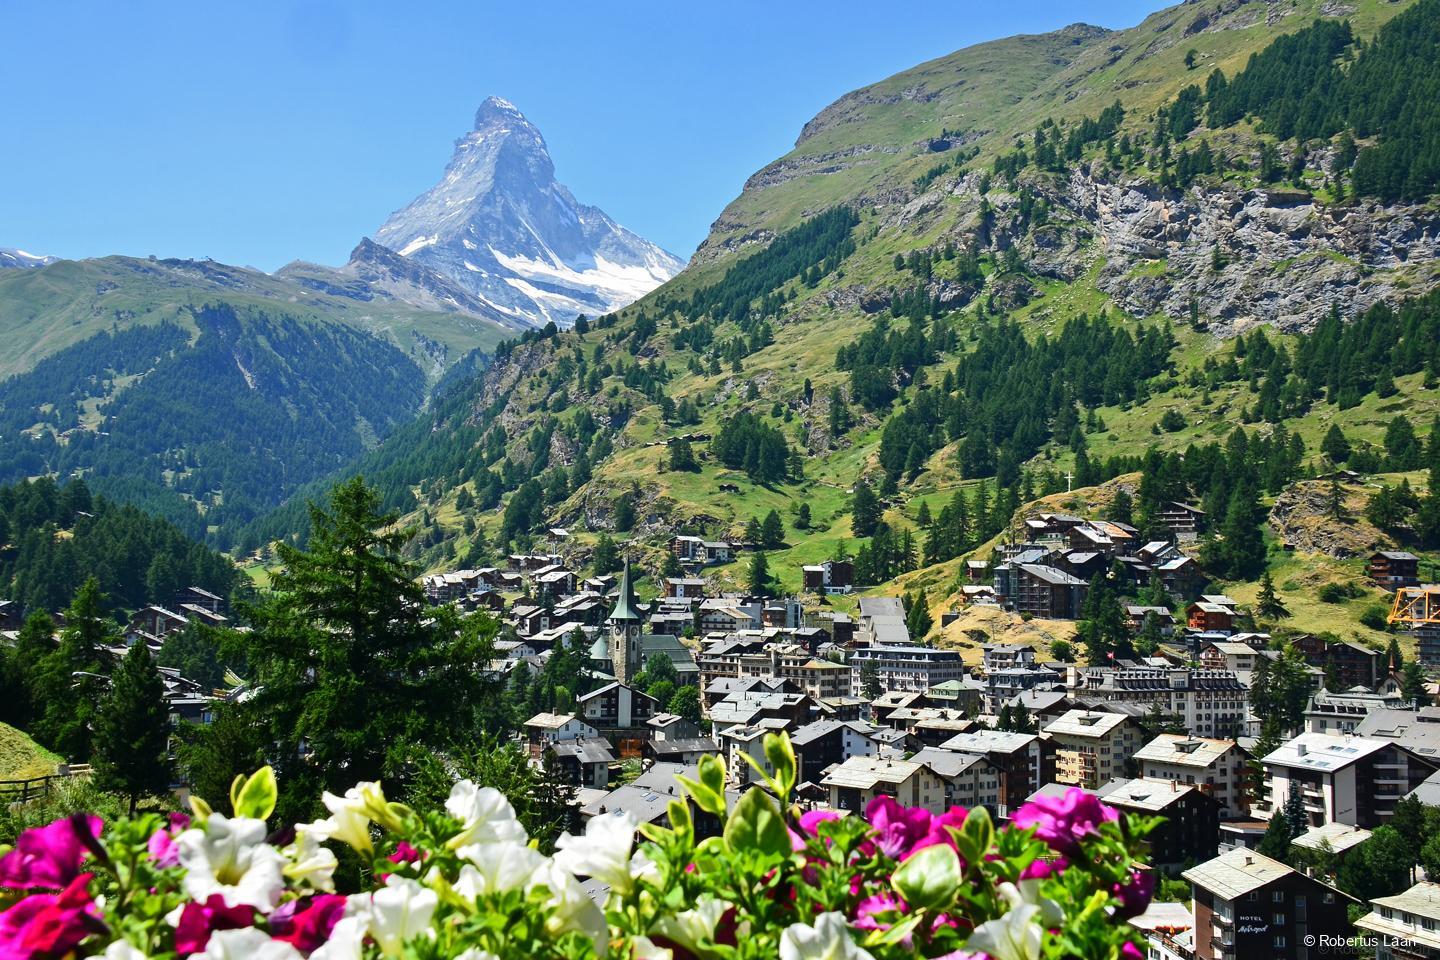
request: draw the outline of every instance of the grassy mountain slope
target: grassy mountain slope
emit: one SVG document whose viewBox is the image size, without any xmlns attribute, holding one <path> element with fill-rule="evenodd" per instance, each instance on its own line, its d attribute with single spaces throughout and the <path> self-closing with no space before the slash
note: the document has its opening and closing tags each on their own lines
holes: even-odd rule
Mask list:
<svg viewBox="0 0 1440 960">
<path fill-rule="evenodd" d="M 956 491 L 1006 487 L 967 443 L 987 444 L 975 411 L 1004 398 L 1012 417 L 1038 421 L 992 448 L 1050 485 L 1077 464 L 1073 445 L 1051 416 L 1054 389 L 1097 389 L 1078 411 L 1105 424 L 1083 432 L 1091 463 L 1225 440 L 1237 424 L 1261 439 L 1281 426 L 1304 441 L 1302 471 L 1321 468 L 1320 439 L 1336 424 L 1354 445 L 1380 447 L 1393 416 L 1406 412 L 1423 439 L 1440 404 L 1430 373 L 1401 369 L 1388 395 L 1367 381 L 1351 403 L 1323 399 L 1260 417 L 1269 389 L 1262 374 L 1213 375 L 1236 357 L 1236 335 L 1265 324 L 1291 357 L 1332 306 L 1349 319 L 1378 303 L 1397 303 L 1435 284 L 1433 204 L 1384 207 L 1338 193 L 1329 176 L 1332 145 L 1309 144 L 1313 159 L 1288 183 L 1260 183 L 1256 159 L 1277 141 L 1246 122 L 1212 130 L 1200 125 L 1176 150 L 1203 142 L 1229 157 L 1222 169 L 1183 188 L 1162 184 L 1174 168 L 1156 158 L 1156 112 L 1216 67 L 1232 75 L 1276 38 L 1303 28 L 1317 15 L 1347 15 L 1362 38 L 1411 5 L 1378 2 L 1270 4 L 1204 0 L 1155 13 L 1133 29 L 1110 32 L 1084 27 L 972 47 L 848 95 L 807 124 L 794 151 L 755 175 L 721 216 L 690 269 L 640 302 L 582 331 L 526 339 L 454 395 L 448 407 L 360 463 L 367 475 L 383 462 L 385 493 L 423 529 L 413 549 L 435 567 L 484 560 L 492 544 L 526 541 L 548 522 L 568 525 L 580 554 L 604 530 L 631 536 L 633 552 L 658 568 L 660 539 L 675 529 L 740 537 L 747 522 L 775 508 L 785 520 L 785 545 L 767 555 L 782 587 L 797 588 L 800 565 L 867 544 L 854 533 L 850 491 L 862 475 L 880 483 L 885 434 L 948 375 L 974 378 L 974 357 L 1001 318 L 1034 344 L 1053 343 L 1077 318 L 1101 316 L 1133 337 L 1163 329 L 1173 343 L 1160 371 L 1098 387 L 1070 365 L 1018 395 L 1000 379 L 956 393 L 964 410 L 958 432 L 933 428 L 885 504 L 885 521 L 920 540 L 920 506 L 934 516 Z M 1104 140 L 1091 141 L 1063 168 L 1003 167 L 1019 139 L 1053 118 L 1062 138 L 1119 100 L 1125 113 L 1112 138 L 1133 138 L 1136 153 L 1111 163 Z M 717 439 L 744 415 L 785 436 L 796 460 L 786 480 L 757 482 L 743 457 L 726 464 Z M 875 332 L 904 340 L 920 330 L 934 355 L 912 360 L 867 354 L 867 383 L 838 356 Z M 955 560 L 876 588 L 888 593 L 924 581 L 937 608 L 953 593 Z M 802 227 L 844 203 L 858 220 L 843 242 L 815 245 Z M 1313 578 L 1290 574 L 1287 564 L 1331 565 L 1275 549 L 1276 576 L 1314 593 Z M 672 470 L 668 440 L 693 435 L 699 471 Z M 861 401 L 878 377 L 894 400 Z M 713 573 L 723 582 L 742 583 L 743 563 Z M 1335 626 L 1368 636 L 1354 611 Z M 1297 148 L 1281 142 L 1282 161 Z"/>
<path fill-rule="evenodd" d="M 170 321 L 188 325 L 188 307 L 224 302 L 237 307 L 260 307 L 302 318 L 341 323 L 383 338 L 413 358 L 431 380 L 471 350 L 487 349 L 514 332 L 489 321 L 463 315 L 420 310 L 399 302 L 367 301 L 322 293 L 300 284 L 254 270 L 207 261 L 157 260 L 115 256 L 81 261 L 58 261 L 41 269 L 0 271 L 0 336 L 17 348 L 0 354 L 0 378 L 28 371 L 43 358 L 105 330 Z"/>
</svg>

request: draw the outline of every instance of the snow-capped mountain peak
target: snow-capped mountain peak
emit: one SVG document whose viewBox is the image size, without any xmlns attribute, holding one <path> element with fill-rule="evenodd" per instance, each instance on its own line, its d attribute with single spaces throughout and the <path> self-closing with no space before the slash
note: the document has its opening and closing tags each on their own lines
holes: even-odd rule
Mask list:
<svg viewBox="0 0 1440 960">
<path fill-rule="evenodd" d="M 0 247 L 0 269 L 7 268 L 29 269 L 42 267 L 57 261 L 58 257 L 32 254 L 20 249 L 14 248 Z"/>
<path fill-rule="evenodd" d="M 582 312 L 592 316 L 613 311 L 639 298 L 677 273 L 684 262 L 614 222 L 600 209 L 580 204 L 555 178 L 554 166 L 541 132 L 510 101 L 491 96 L 477 108 L 474 129 L 458 139 L 444 174 L 438 184 L 390 217 L 374 236 L 377 242 L 445 276 L 492 307 L 522 322 L 539 326 L 552 320 L 564 326 Z"/>
</svg>

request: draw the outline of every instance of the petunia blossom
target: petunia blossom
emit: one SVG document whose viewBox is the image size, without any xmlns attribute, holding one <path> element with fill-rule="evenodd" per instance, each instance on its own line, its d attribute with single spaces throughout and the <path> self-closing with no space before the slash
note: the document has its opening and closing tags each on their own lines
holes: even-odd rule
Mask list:
<svg viewBox="0 0 1440 960">
<path fill-rule="evenodd" d="M 27 830 L 20 834 L 13 849 L 0 858 L 0 885 L 23 889 L 41 887 L 58 889 L 66 887 L 80 874 L 81 863 L 94 845 L 103 827 L 102 818 L 92 815 L 76 814 L 41 827 Z"/>
<path fill-rule="evenodd" d="M 186 870 L 183 885 L 186 893 L 195 901 L 205 903 L 213 894 L 220 894 L 229 906 L 248 905 L 267 913 L 276 906 L 285 887 L 283 872 L 285 862 L 279 851 L 264 842 L 267 827 L 263 820 L 239 817 L 231 818 L 212 812 L 203 826 L 186 830 L 176 840 L 179 861 Z"/>
<path fill-rule="evenodd" d="M 390 875 L 385 886 L 371 894 L 352 899 L 356 914 L 365 918 L 368 930 L 383 954 L 388 957 L 399 957 L 406 943 L 421 937 L 434 937 L 430 923 L 438 904 L 438 895 L 432 890 L 411 879 Z"/>
<path fill-rule="evenodd" d="M 844 918 L 840 913 L 828 912 L 816 917 L 813 926 L 801 923 L 792 924 L 783 931 L 780 942 L 780 960 L 872 960 L 871 954 L 858 945 L 852 937 Z"/>
<path fill-rule="evenodd" d="M 274 939 L 286 941 L 308 954 L 329 940 L 332 931 L 345 914 L 347 902 L 345 897 L 332 894 L 321 894 L 304 901 L 293 901 L 285 907 L 290 907 L 294 904 L 304 904 L 288 910 L 282 915 L 280 909 L 270 916 L 270 934 Z"/>
<path fill-rule="evenodd" d="M 556 843 L 555 863 L 577 877 L 589 877 L 606 884 L 614 891 L 623 896 L 634 888 L 634 878 L 631 872 L 631 855 L 637 822 L 631 814 L 610 814 L 592 817 L 586 825 L 586 832 L 581 837 L 565 833 Z"/>
<path fill-rule="evenodd" d="M 183 956 L 205 950 L 213 933 L 220 930 L 239 929 L 254 926 L 255 909 L 251 906 L 243 904 L 232 907 L 226 904 L 224 897 L 218 893 L 210 895 L 204 903 L 193 901 L 184 904 L 176 920 L 175 945 L 177 953 Z"/>
<path fill-rule="evenodd" d="M 219 931 L 212 936 L 204 952 L 195 955 L 194 960 L 302 960 L 302 954 L 291 944 L 270 938 L 265 932 L 253 927 L 241 929 Z"/>
<path fill-rule="evenodd" d="M 91 875 L 87 873 L 74 878 L 59 894 L 35 894 L 24 898 L 0 914 L 0 956 L 9 960 L 45 960 L 67 956 L 87 937 L 106 929 L 87 890 Z"/>
<path fill-rule="evenodd" d="M 1019 828 L 1036 827 L 1036 837 L 1061 853 L 1076 853 L 1083 837 L 1095 834 L 1102 823 L 1117 820 L 1118 812 L 1113 808 L 1105 805 L 1096 796 L 1073 786 L 1061 797 L 1038 797 L 1019 808 L 1012 817 L 1012 823 Z"/>
<path fill-rule="evenodd" d="M 446 811 L 464 824 L 461 831 L 446 844 L 452 849 L 477 844 L 508 842 L 523 844 L 528 841 L 528 835 L 516 816 L 513 807 L 500 791 L 489 787 L 481 788 L 467 780 L 456 783 L 445 803 Z"/>
</svg>

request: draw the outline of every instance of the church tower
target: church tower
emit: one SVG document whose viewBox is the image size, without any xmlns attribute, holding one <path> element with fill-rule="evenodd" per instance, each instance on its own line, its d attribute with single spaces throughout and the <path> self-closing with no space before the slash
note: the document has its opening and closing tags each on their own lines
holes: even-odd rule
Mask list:
<svg viewBox="0 0 1440 960">
<path fill-rule="evenodd" d="M 610 657 L 616 679 L 625 684 L 642 669 L 640 639 L 644 622 L 633 591 L 629 562 L 627 558 L 624 565 L 618 588 L 618 600 L 608 619 Z"/>
</svg>

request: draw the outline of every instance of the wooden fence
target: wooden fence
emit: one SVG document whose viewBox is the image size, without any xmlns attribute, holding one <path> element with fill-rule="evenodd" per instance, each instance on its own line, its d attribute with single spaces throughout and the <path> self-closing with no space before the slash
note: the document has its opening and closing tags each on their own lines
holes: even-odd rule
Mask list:
<svg viewBox="0 0 1440 960">
<path fill-rule="evenodd" d="M 18 803 L 49 796 L 55 783 L 76 777 L 89 776 L 92 771 L 89 764 L 61 766 L 61 770 L 54 774 L 40 777 L 17 780 L 0 780 L 0 803 L 9 804 Z"/>
</svg>

